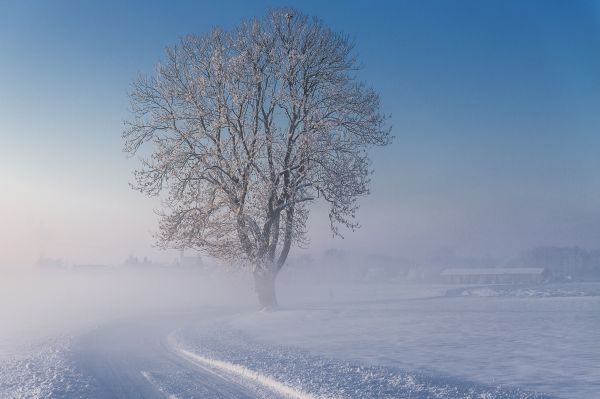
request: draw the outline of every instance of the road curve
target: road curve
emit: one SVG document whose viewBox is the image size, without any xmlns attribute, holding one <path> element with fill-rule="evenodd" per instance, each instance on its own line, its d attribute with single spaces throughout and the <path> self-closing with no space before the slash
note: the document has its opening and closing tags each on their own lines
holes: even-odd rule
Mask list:
<svg viewBox="0 0 600 399">
<path fill-rule="evenodd" d="M 178 356 L 166 343 L 166 337 L 174 330 L 184 326 L 189 317 L 165 315 L 123 320 L 100 327 L 77 338 L 73 346 L 73 359 L 79 370 L 93 381 L 89 397 L 96 399 L 173 398 L 254 398 L 263 396 L 256 391 L 233 380 L 201 367 Z"/>
</svg>

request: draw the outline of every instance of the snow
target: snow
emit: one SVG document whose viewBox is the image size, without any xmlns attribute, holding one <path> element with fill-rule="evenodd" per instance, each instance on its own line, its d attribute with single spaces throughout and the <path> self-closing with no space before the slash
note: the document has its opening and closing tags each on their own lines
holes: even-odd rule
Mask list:
<svg viewBox="0 0 600 399">
<path fill-rule="evenodd" d="M 366 398 L 463 398 L 467 399 L 484 398 L 494 399 L 505 398 L 519 398 L 523 399 L 544 398 L 545 396 L 497 386 L 484 386 L 449 378 L 433 377 L 382 366 L 370 366 L 360 362 L 346 361 L 317 355 L 303 350 L 251 340 L 246 336 L 223 330 L 198 327 L 198 329 L 178 332 L 175 341 L 176 350 L 208 367 L 214 367 L 252 381 L 262 381 L 265 386 L 277 392 L 288 393 L 283 397 L 302 398 Z M 197 355 L 202 352 L 209 355 Z M 272 389 L 282 386 L 284 389 Z"/>
<path fill-rule="evenodd" d="M 259 384 L 269 389 L 274 392 L 293 399 L 316 399 L 316 397 L 279 381 L 278 380 L 260 372 L 248 368 L 242 365 L 203 356 L 188 350 L 180 348 L 175 349 L 185 358 L 189 359 L 196 364 L 220 371 L 254 384 Z"/>
<path fill-rule="evenodd" d="M 461 287 L 456 289 L 452 289 L 447 292 L 447 296 L 478 296 L 517 297 L 571 297 L 600 296 L 600 284 L 592 283 L 570 283 L 568 284 L 522 285 L 500 285 L 477 287 Z"/>
<path fill-rule="evenodd" d="M 594 397 L 600 393 L 600 348 L 598 341 L 600 326 L 600 297 L 594 296 L 600 284 L 571 285 L 567 284 L 522 288 L 539 294 L 522 297 L 519 289 L 504 292 L 503 296 L 422 296 L 433 291 L 435 287 L 425 286 L 422 291 L 417 287 L 394 284 L 378 284 L 351 288 L 333 288 L 334 301 L 326 304 L 305 302 L 278 312 L 246 313 L 230 321 L 225 328 L 262 342 L 300 348 L 327 358 L 342 359 L 350 362 L 412 371 L 428 375 L 455 378 L 492 386 L 502 385 L 564 397 Z M 376 292 L 379 299 L 373 300 L 372 292 Z M 564 296 L 568 291 L 578 295 Z"/>
<path fill-rule="evenodd" d="M 12 354 L 4 353 L 0 360 L 0 398 L 30 399 L 47 398 L 86 398 L 90 391 L 90 379 L 77 370 L 73 364 L 69 362 L 66 354 L 68 350 L 69 340 L 66 336 L 41 342 L 25 347 L 14 349 Z"/>
<path fill-rule="evenodd" d="M 175 395 L 169 393 L 162 383 L 155 378 L 150 372 L 146 371 L 140 371 L 141 375 L 151 384 L 157 388 L 160 392 L 164 394 L 167 399 L 180 399 Z"/>
<path fill-rule="evenodd" d="M 184 295 L 153 312 L 121 309 L 118 317 L 127 322 L 121 326 L 104 306 L 95 311 L 92 303 L 80 304 L 57 318 L 20 323 L 15 311 L 14 324 L 8 315 L 3 319 L 7 327 L 15 327 L 10 338 L 5 328 L 0 337 L 0 398 L 94 398 L 99 381 L 76 361 L 83 354 L 118 356 L 105 370 L 109 375 L 123 365 L 127 375 L 137 375 L 141 381 L 168 397 L 227 397 L 238 391 L 242 397 L 351 398 L 545 398 L 593 398 L 600 394 L 600 347 L 597 340 L 600 327 L 600 283 L 588 283 L 470 286 L 414 285 L 399 283 L 301 283 L 284 274 L 278 283 L 281 311 L 261 312 L 255 310 L 250 286 L 242 281 L 234 289 L 240 295 L 223 306 L 223 297 L 231 295 L 219 284 L 209 283 L 221 296 L 212 305 L 199 297 Z M 141 303 L 153 296 L 158 297 L 148 305 L 154 308 L 158 300 L 167 301 L 168 292 L 159 288 L 169 282 L 161 277 L 145 296 L 121 295 L 107 305 L 112 307 L 126 297 Z M 76 341 L 98 344 L 74 357 L 72 341 L 95 330 L 96 337 Z M 61 321 L 79 317 L 80 322 L 68 324 Z M 197 283 L 186 277 L 190 287 L 197 288 Z"/>
<path fill-rule="evenodd" d="M 192 304 L 206 305 L 208 297 L 219 303 L 227 303 L 228 289 L 223 289 L 224 283 L 212 280 L 199 290 L 199 277 L 209 280 L 195 272 L 188 273 L 113 271 L 101 274 L 84 272 L 76 273 L 66 271 L 38 272 L 23 271 L 14 273 L 0 272 L 0 371 L 0 398 L 21 399 L 47 398 L 56 397 L 68 399 L 93 397 L 95 386 L 92 376 L 85 375 L 73 359 L 72 352 L 74 339 L 115 320 L 126 319 L 157 311 L 167 312 L 188 307 Z M 213 293 L 218 289 L 222 295 Z"/>
<path fill-rule="evenodd" d="M 540 275 L 544 272 L 544 268 L 449 268 L 451 269 L 446 269 L 441 272 L 441 276 L 451 276 L 474 275 Z"/>
</svg>

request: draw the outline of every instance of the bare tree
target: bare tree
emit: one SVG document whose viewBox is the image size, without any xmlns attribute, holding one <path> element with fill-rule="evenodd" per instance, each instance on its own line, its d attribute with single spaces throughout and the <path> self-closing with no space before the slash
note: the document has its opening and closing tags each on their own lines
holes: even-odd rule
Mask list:
<svg viewBox="0 0 600 399">
<path fill-rule="evenodd" d="M 321 197 L 328 204 L 332 234 L 340 235 L 339 227 L 356 228 L 357 199 L 368 194 L 370 166 L 367 150 L 374 145 L 387 145 L 391 138 L 385 115 L 380 114 L 378 94 L 355 79 L 356 62 L 352 44 L 346 36 L 333 32 L 318 19 L 310 18 L 292 9 L 275 9 L 262 20 L 249 20 L 230 32 L 215 28 L 209 35 L 184 37 L 174 46 L 167 49 L 164 63 L 158 64 L 155 75 L 139 77 L 134 83 L 130 96 L 133 117 L 126 124 L 124 150 L 130 154 L 142 154 L 140 170 L 135 171 L 135 188 L 149 195 L 163 194 L 164 205 L 160 215 L 158 241 L 161 246 L 198 249 L 211 256 L 251 267 L 260 304 L 265 307 L 276 307 L 275 278 L 285 262 L 292 245 L 305 243 L 309 205 Z"/>
</svg>

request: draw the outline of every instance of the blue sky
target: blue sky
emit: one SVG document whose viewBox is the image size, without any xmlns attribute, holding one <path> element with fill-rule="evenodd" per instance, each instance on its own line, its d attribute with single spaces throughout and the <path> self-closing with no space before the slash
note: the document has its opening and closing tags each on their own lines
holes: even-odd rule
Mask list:
<svg viewBox="0 0 600 399">
<path fill-rule="evenodd" d="M 212 2 L 0 1 L 0 247 L 0 265 L 28 264 L 40 256 L 60 257 L 72 262 L 113 263 L 132 253 L 162 257 L 151 246 L 156 220 L 152 210 L 158 204 L 127 188 L 135 162 L 121 154 L 121 123 L 127 116 L 127 89 L 138 73 L 151 71 L 166 47 L 187 33 L 203 34 L 216 24 L 228 28 L 247 18 L 263 15 L 270 6 L 290 5 L 324 20 L 328 25 L 353 37 L 363 69 L 357 75 L 381 93 L 383 110 L 390 115 L 396 140 L 390 147 L 373 151 L 375 173 L 371 198 L 364 200 L 360 216 L 364 228 L 341 241 L 331 239 L 322 210 L 316 209 L 311 226 L 312 252 L 335 247 L 418 258 L 445 246 L 463 254 L 509 256 L 534 245 L 578 245 L 599 248 L 600 233 L 600 3 L 581 1 L 350 1 L 330 2 L 226 1 Z"/>
</svg>

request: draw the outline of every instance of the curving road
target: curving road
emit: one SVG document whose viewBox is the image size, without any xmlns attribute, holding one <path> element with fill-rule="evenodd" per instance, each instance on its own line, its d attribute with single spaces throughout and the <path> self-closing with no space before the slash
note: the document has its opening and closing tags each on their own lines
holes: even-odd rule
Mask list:
<svg viewBox="0 0 600 399">
<path fill-rule="evenodd" d="M 176 329 L 185 326 L 186 316 L 155 316 L 117 322 L 98 328 L 78 338 L 74 344 L 74 360 L 82 372 L 93 379 L 91 398 L 101 399 L 168 398 L 255 398 L 261 395 L 255 390 L 206 368 L 194 364 L 178 356 L 166 343 L 166 336 Z"/>
</svg>

